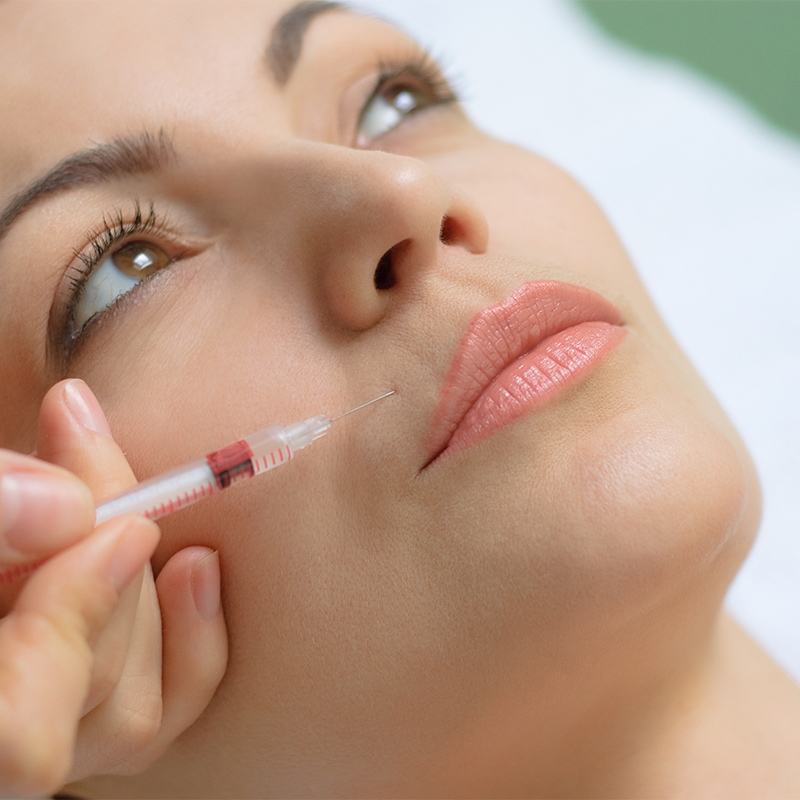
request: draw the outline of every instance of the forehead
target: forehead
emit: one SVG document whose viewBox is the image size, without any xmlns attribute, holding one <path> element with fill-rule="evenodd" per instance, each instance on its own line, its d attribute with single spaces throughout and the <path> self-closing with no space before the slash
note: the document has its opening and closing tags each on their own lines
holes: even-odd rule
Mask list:
<svg viewBox="0 0 800 800">
<path fill-rule="evenodd" d="M 177 0 L 122 0 L 110 2 L 91 0 L 44 0 L 37 2 L 8 0 L 0 3 L 0 66 L 3 78 L 18 81 L 32 71 L 38 76 L 48 76 L 50 87 L 73 87 L 78 77 L 102 81 L 104 72 L 109 81 L 123 76 L 133 84 L 157 67 L 173 67 L 184 64 L 204 74 L 213 75 L 215 67 L 232 61 L 236 52 L 261 44 L 278 17 L 294 4 L 285 0 L 254 2 L 238 0 L 194 0 L 188 3 Z M 53 68 L 73 68 L 76 73 L 56 74 Z"/>
<path fill-rule="evenodd" d="M 268 80 L 264 63 L 265 48 L 275 22 L 294 2 L 178 2 L 147 0 L 139 2 L 0 2 L 0 154 L 0 185 L 12 186 L 36 164 L 56 161 L 72 150 L 85 148 L 91 141 L 105 141 L 146 128 L 170 127 L 178 122 L 204 117 L 214 110 L 225 109 L 236 99 L 240 108 L 248 102 L 247 88 L 257 84 L 259 105 L 278 97 L 278 89 Z"/>
</svg>

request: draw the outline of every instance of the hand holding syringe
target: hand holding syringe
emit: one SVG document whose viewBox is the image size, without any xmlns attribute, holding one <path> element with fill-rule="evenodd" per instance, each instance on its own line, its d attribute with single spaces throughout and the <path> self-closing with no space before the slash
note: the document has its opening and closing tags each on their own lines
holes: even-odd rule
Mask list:
<svg viewBox="0 0 800 800">
<path fill-rule="evenodd" d="M 138 513 L 155 520 L 210 496 L 216 492 L 290 461 L 294 452 L 306 447 L 327 433 L 333 422 L 394 393 L 390 391 L 333 418 L 318 415 L 285 427 L 274 426 L 261 430 L 246 438 L 212 453 L 201 459 L 184 465 L 143 482 L 128 491 L 101 504 L 96 510 L 96 524 L 126 513 Z"/>
</svg>

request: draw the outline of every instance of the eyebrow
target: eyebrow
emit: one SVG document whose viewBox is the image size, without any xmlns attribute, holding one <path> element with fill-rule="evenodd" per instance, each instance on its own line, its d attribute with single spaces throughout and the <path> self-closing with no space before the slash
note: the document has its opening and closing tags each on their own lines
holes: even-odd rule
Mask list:
<svg viewBox="0 0 800 800">
<path fill-rule="evenodd" d="M 104 143 L 72 154 L 61 161 L 41 178 L 35 180 L 13 197 L 0 215 L 0 241 L 15 219 L 40 199 L 69 188 L 99 184 L 117 178 L 152 172 L 174 161 L 176 156 L 170 139 L 162 129 L 157 135 L 145 131 L 137 136 L 119 138 L 110 143 Z"/>
<path fill-rule="evenodd" d="M 304 36 L 311 22 L 319 15 L 333 11 L 351 11 L 346 3 L 329 0 L 303 0 L 284 13 L 275 24 L 265 56 L 267 63 L 278 86 L 282 87 L 286 85 L 301 54 Z"/>
</svg>

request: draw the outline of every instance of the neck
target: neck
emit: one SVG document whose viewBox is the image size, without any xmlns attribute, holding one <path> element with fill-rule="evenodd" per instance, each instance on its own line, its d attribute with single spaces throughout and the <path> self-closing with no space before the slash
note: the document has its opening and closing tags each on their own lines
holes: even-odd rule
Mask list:
<svg viewBox="0 0 800 800">
<path fill-rule="evenodd" d="M 649 754 L 649 770 L 639 765 L 640 782 L 631 787 L 638 796 L 760 798 L 800 796 L 800 765 L 796 756 L 800 750 L 800 688 L 727 614 L 720 619 L 712 639 L 708 657 L 691 682 L 681 704 L 675 707 L 672 720 Z"/>
<path fill-rule="evenodd" d="M 496 715 L 497 722 L 472 739 L 476 749 L 466 748 L 456 758 L 435 766 L 439 777 L 432 789 L 437 796 L 460 797 L 701 797 L 800 797 L 800 688 L 725 614 L 718 620 L 706 647 L 679 670 L 667 670 L 654 682 L 640 682 L 641 664 L 630 664 L 630 675 L 618 674 L 614 682 L 599 681 L 602 688 L 592 697 L 583 696 L 570 707 L 556 687 L 551 687 L 526 706 L 512 689 L 517 701 Z M 552 697 L 554 725 L 546 724 L 548 697 Z M 565 673 L 563 683 L 568 686 L 575 678 Z"/>
</svg>

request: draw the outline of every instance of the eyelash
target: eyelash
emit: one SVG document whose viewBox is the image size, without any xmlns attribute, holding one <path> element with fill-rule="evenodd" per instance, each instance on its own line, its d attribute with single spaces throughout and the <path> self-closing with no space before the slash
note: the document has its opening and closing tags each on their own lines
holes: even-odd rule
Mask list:
<svg viewBox="0 0 800 800">
<path fill-rule="evenodd" d="M 161 240 L 169 234 L 166 219 L 158 215 L 151 201 L 144 216 L 139 200 L 134 200 L 133 216 L 126 215 L 121 209 L 116 209 L 111 217 L 104 216 L 101 228 L 86 235 L 89 240 L 88 251 L 74 251 L 74 261 L 67 271 L 66 277 L 69 283 L 69 299 L 65 307 L 63 325 L 65 349 L 69 352 L 73 344 L 81 338 L 85 327 L 70 337 L 68 331 L 73 321 L 77 305 L 80 301 L 85 286 L 99 264 L 119 246 L 136 237 L 146 235 L 150 238 Z"/>
</svg>

